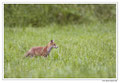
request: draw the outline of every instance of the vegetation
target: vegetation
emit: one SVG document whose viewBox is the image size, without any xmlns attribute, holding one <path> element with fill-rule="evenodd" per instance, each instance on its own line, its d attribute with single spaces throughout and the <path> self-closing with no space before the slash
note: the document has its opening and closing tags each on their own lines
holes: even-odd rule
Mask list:
<svg viewBox="0 0 120 83">
<path fill-rule="evenodd" d="M 73 77 L 82 78 L 88 78 L 86 77 L 93 78 L 106 78 L 110 77 L 111 78 L 115 78 L 116 76 L 116 46 L 115 23 L 109 23 L 104 25 L 98 24 L 94 24 L 88 25 L 82 24 L 84 25 L 70 25 L 62 26 L 55 25 L 46 27 L 38 28 L 9 28 L 5 28 L 5 52 L 4 61 L 5 71 L 5 77 L 18 77 L 16 78 L 23 77 L 21 78 L 30 77 L 59 77 L 70 77 L 75 78 Z M 54 39 L 56 43 L 59 47 L 58 49 L 53 49 L 49 56 L 47 58 L 41 57 L 28 58 L 24 58 L 24 53 L 30 48 L 34 46 L 44 46 L 52 39 Z"/>
<path fill-rule="evenodd" d="M 18 5 L 20 4 L 14 5 L 6 4 L 5 7 L 5 17 L 4 40 L 4 77 L 7 78 L 116 78 L 116 33 L 115 10 L 115 5 Z M 31 47 L 38 46 L 45 46 L 52 38 L 56 43 L 56 45 L 60 48 L 56 49 L 52 49 L 51 53 L 50 54 L 47 58 L 41 57 L 40 56 L 31 58 L 32 57 L 24 57 L 24 55 Z M 57 12 L 61 12 L 62 16 L 66 16 L 63 18 L 59 17 Z M 72 15 L 67 19 L 68 14 Z M 41 11 L 37 12 L 41 9 Z M 96 11 L 92 11 L 92 9 L 94 10 Z M 61 8 L 59 9 L 56 8 Z"/>
<path fill-rule="evenodd" d="M 88 5 L 74 4 L 68 5 L 64 4 L 60 5 L 55 5 L 51 4 L 47 5 L 37 5 L 33 4 L 29 5 L 25 4 L 6 4 L 5 7 L 5 26 L 12 27 L 21 26 L 19 27 L 24 27 L 29 26 L 36 27 L 45 26 L 54 23 L 61 25 L 70 24 L 80 24 L 92 22 L 98 21 L 101 22 L 105 23 L 103 22 L 111 21 L 111 20 L 115 21 L 116 15 L 116 9 L 115 11 L 116 5 L 114 4 L 109 4 L 103 5 L 105 4 L 97 5 Z"/>
</svg>

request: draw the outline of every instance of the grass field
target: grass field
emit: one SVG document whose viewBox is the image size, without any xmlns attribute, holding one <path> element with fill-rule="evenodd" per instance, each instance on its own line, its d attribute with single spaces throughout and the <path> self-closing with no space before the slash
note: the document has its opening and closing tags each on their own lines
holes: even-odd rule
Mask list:
<svg viewBox="0 0 120 83">
<path fill-rule="evenodd" d="M 91 24 L 71 25 L 73 24 L 63 26 L 52 24 L 49 26 L 32 28 L 34 27 L 24 27 L 26 28 L 15 27 L 11 28 L 7 27 L 4 28 L 4 77 L 7 78 L 116 78 L 116 30 L 115 26 L 116 27 L 114 22 L 110 22 L 105 24 L 97 23 Z M 41 57 L 25 58 L 24 55 L 31 47 L 38 46 L 45 46 L 52 38 L 56 43 L 56 45 L 60 48 L 56 49 L 52 49 L 51 53 L 50 54 L 47 58 Z"/>
</svg>

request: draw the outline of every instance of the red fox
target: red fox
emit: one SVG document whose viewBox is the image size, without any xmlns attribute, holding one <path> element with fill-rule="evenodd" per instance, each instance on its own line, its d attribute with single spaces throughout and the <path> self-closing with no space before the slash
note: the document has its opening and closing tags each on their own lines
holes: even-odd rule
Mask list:
<svg viewBox="0 0 120 83">
<path fill-rule="evenodd" d="M 48 44 L 47 46 L 43 47 L 34 47 L 29 50 L 25 55 L 26 57 L 29 56 L 33 57 L 34 56 L 42 56 L 47 57 L 49 54 L 52 48 L 58 48 L 52 39 Z"/>
</svg>

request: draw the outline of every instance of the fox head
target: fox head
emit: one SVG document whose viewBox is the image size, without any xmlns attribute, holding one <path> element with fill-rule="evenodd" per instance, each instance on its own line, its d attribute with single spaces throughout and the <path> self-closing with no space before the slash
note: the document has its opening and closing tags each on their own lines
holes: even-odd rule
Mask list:
<svg viewBox="0 0 120 83">
<path fill-rule="evenodd" d="M 56 44 L 52 39 L 49 43 L 49 46 L 53 48 L 58 48 L 56 45 Z"/>
</svg>

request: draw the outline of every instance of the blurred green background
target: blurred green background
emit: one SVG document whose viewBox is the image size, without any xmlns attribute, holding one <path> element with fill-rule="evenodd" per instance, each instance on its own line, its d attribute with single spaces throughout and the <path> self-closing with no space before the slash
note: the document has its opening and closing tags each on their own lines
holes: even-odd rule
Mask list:
<svg viewBox="0 0 120 83">
<path fill-rule="evenodd" d="M 69 24 L 78 24 L 94 22 L 96 21 L 101 22 L 107 22 L 113 20 L 111 21 L 115 21 L 116 16 L 116 12 L 115 11 L 116 5 L 114 4 L 94 4 L 96 5 L 88 4 L 55 4 L 22 4 L 5 4 L 4 11 L 5 9 L 4 14 L 5 14 L 4 17 L 5 26 L 13 27 L 14 26 L 20 26 L 24 27 L 28 26 L 37 27 L 44 26 L 52 24 L 58 24 L 62 25 Z"/>
</svg>

